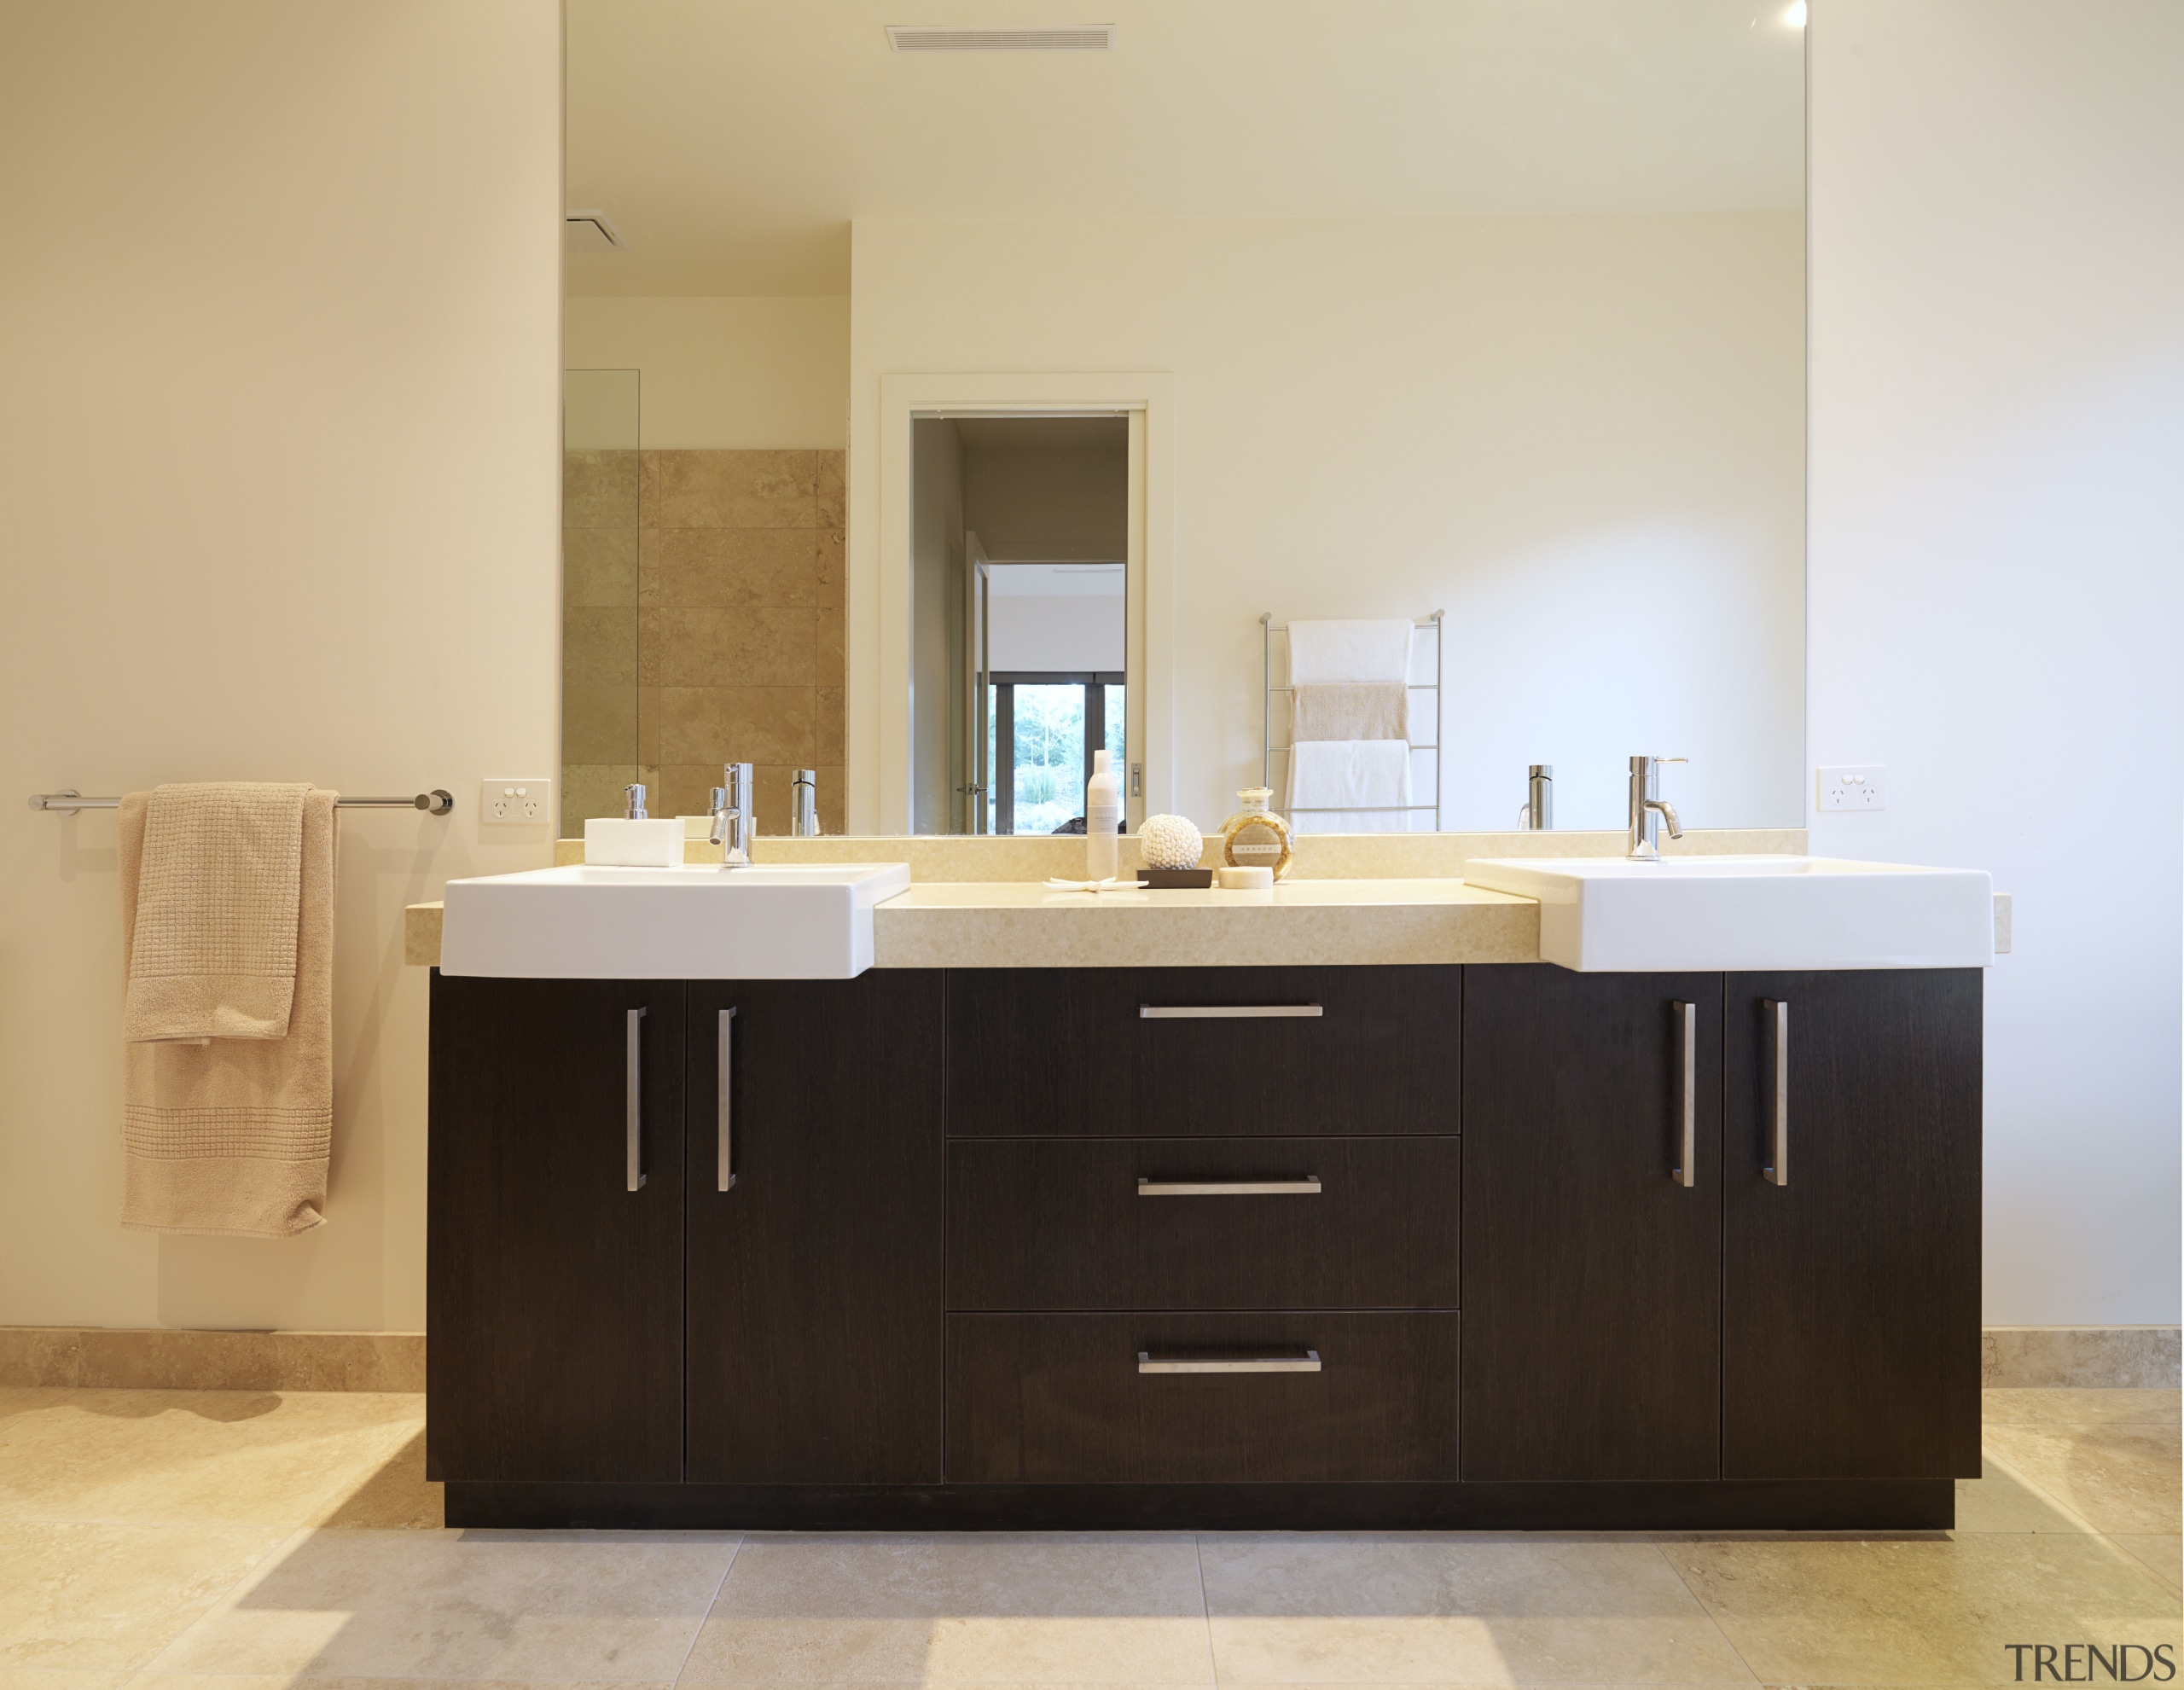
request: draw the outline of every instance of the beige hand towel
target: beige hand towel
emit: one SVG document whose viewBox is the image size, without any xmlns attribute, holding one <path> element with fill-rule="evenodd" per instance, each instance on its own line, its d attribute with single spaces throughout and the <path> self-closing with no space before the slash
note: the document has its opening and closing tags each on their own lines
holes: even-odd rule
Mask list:
<svg viewBox="0 0 2184 1690">
<path fill-rule="evenodd" d="M 130 794 L 119 807 L 119 862 L 125 953 L 133 991 L 137 956 L 164 963 L 192 942 L 175 936 L 241 915 L 239 924 L 263 933 L 283 881 L 293 886 L 283 1032 L 222 1032 L 195 1042 L 170 1042 L 187 1036 L 157 1031 L 125 1044 L 125 1226 L 164 1231 L 287 1236 L 323 1223 L 332 1110 L 332 989 L 335 793 L 303 788 L 297 800 L 298 834 L 287 877 L 259 845 L 249 855 L 264 873 L 248 877 L 213 866 L 194 906 L 183 898 L 158 944 L 138 948 L 154 886 L 166 897 L 174 883 L 156 868 L 149 823 L 160 794 Z M 184 1027 L 198 1007 L 231 1012 L 212 1019 L 238 1028 L 270 1017 L 235 1014 L 239 997 L 271 979 L 270 938 L 256 950 L 209 938 L 200 955 L 248 966 L 194 977 L 175 971 L 154 979 L 221 979 L 244 984 L 145 995 L 147 1029 Z M 188 850 L 201 851 L 204 841 L 184 830 Z M 270 990 L 253 1000 L 262 1012 L 272 1002 Z"/>
<path fill-rule="evenodd" d="M 160 786 L 147 797 L 142 816 L 142 867 L 134 888 L 136 916 L 128 959 L 124 1035 L 128 1041 L 283 1038 L 288 1033 L 296 977 L 301 840 L 306 784 L 222 783 Z"/>
<path fill-rule="evenodd" d="M 1293 693 L 1292 742 L 1409 740 L 1409 687 L 1402 682 L 1362 682 L 1297 685 Z"/>
</svg>

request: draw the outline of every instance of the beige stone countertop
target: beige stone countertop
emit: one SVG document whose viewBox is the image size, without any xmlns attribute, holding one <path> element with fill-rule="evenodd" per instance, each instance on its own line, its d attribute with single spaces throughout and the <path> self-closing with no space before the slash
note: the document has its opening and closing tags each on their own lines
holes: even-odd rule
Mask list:
<svg viewBox="0 0 2184 1690">
<path fill-rule="evenodd" d="M 1444 878 L 1286 881 L 1263 891 L 1125 889 L 1096 893 L 1054 891 L 1036 883 L 919 883 L 874 908 L 874 966 L 884 967 L 1112 967 L 1502 962 L 1537 961 L 1537 903 Z"/>
<path fill-rule="evenodd" d="M 1536 902 L 1443 878 L 1286 881 L 1265 891 L 1124 889 L 1099 893 L 1050 891 L 1035 882 L 930 882 L 914 886 L 874 908 L 874 960 L 880 967 L 1116 967 L 1501 962 L 1537 961 L 1538 911 Z M 438 965 L 444 906 L 424 903 L 405 910 L 404 961 L 415 966 Z"/>
</svg>

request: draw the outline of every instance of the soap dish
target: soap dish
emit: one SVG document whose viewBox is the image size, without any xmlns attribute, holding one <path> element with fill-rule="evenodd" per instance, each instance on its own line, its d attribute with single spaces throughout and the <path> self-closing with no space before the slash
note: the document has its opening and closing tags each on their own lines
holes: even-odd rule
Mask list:
<svg viewBox="0 0 2184 1690">
<path fill-rule="evenodd" d="M 1151 889 L 1208 889 L 1212 885 L 1212 869 L 1199 868 L 1180 869 L 1139 868 L 1136 879 L 1141 886 Z"/>
</svg>

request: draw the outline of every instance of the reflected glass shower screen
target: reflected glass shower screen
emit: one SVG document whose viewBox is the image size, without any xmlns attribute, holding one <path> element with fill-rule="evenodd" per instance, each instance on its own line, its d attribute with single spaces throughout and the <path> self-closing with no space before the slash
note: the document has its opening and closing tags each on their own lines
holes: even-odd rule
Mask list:
<svg viewBox="0 0 2184 1690">
<path fill-rule="evenodd" d="M 563 584 L 561 703 L 561 833 L 580 837 L 586 818 L 624 814 L 624 787 L 646 779 L 639 745 L 637 572 L 641 427 L 641 372 L 636 369 L 569 369 L 563 374 L 564 446 L 561 540 Z"/>
</svg>

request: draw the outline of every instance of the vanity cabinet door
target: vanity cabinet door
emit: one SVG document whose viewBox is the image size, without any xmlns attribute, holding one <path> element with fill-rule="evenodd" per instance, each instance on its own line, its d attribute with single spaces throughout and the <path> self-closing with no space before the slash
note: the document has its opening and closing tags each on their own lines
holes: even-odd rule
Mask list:
<svg viewBox="0 0 2184 1690">
<path fill-rule="evenodd" d="M 469 1480 L 674 1481 L 682 1478 L 683 1273 L 683 987 L 679 984 L 444 978 L 434 971 L 431 995 L 427 1372 L 429 1468 L 433 1478 Z"/>
<path fill-rule="evenodd" d="M 1466 967 L 1463 1027 L 1462 1330 L 1463 1478 L 1478 1481 L 1701 1481 L 1720 1477 L 1722 975 L 1580 973 L 1541 964 Z M 1693 1184 L 1680 1182 L 1686 1089 L 1690 1089 Z M 1687 1066 L 1682 1005 L 1691 1005 L 1692 1048 Z"/>
<path fill-rule="evenodd" d="M 1982 973 L 1975 970 L 1732 974 L 1727 982 L 1723 1476 L 1754 1479 L 1977 1476 L 1979 1469 L 1980 1212 Z M 1786 1089 L 1778 1089 L 1777 1037 L 1786 1032 Z"/>
<path fill-rule="evenodd" d="M 940 1479 L 943 1211 L 943 977 L 938 972 L 874 969 L 851 981 L 694 982 L 689 1020 L 688 1478 L 729 1483 L 921 1484 Z M 723 1153 L 734 1182 L 721 1189 Z"/>
</svg>

